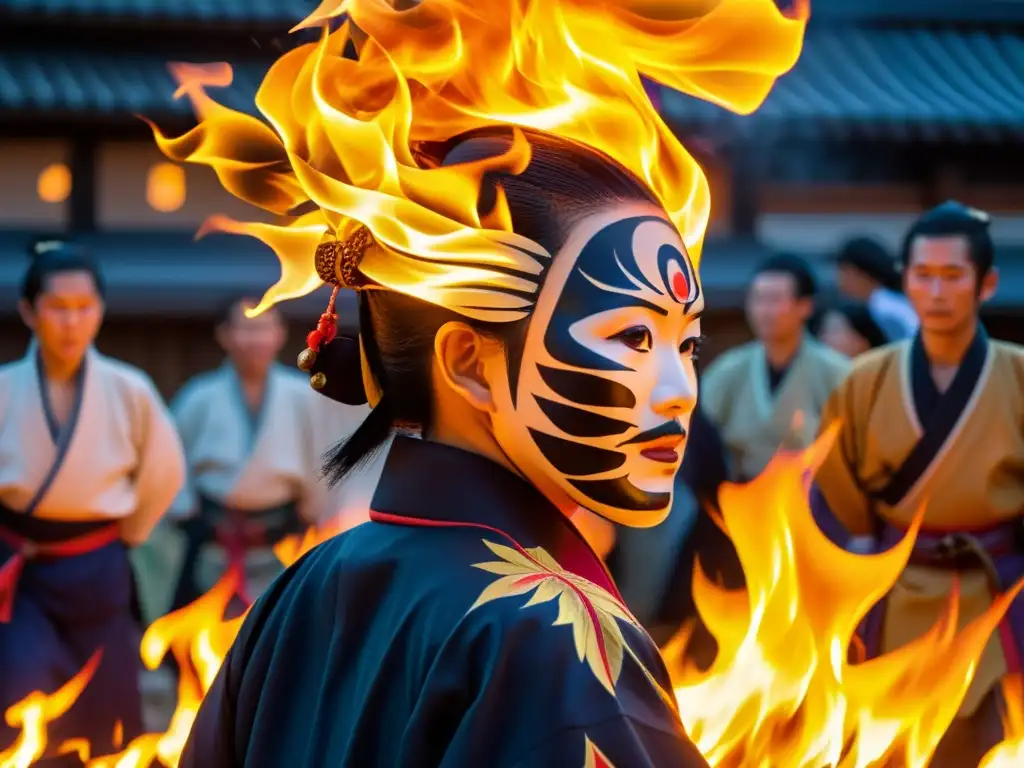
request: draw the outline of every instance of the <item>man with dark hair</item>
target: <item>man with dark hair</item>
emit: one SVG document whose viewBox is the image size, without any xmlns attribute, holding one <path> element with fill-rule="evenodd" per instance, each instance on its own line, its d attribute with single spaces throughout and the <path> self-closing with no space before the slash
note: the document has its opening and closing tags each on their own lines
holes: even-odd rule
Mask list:
<svg viewBox="0 0 1024 768">
<path fill-rule="evenodd" d="M 861 237 L 850 240 L 841 247 L 837 259 L 837 286 L 843 295 L 866 304 L 874 322 L 882 329 L 888 341 L 897 341 L 913 336 L 918 328 L 918 317 L 901 291 L 902 278 L 896 263 L 884 246 L 872 239 Z"/>
<path fill-rule="evenodd" d="M 844 357 L 819 343 L 805 329 L 814 309 L 816 283 L 811 267 L 803 258 L 792 254 L 777 254 L 766 259 L 758 266 L 748 291 L 746 312 L 756 340 L 724 353 L 710 365 L 702 381 L 701 400 L 705 412 L 719 430 L 731 457 L 734 474 L 740 479 L 749 479 L 761 472 L 779 448 L 802 448 L 809 444 L 817 429 L 817 415 L 834 388 L 844 377 L 850 365 Z"/>
<path fill-rule="evenodd" d="M 958 587 L 961 625 L 979 616 L 991 604 L 992 594 L 1005 590 L 1024 574 L 1024 552 L 1021 548 L 1021 517 L 1024 500 L 1024 350 L 1015 345 L 989 340 L 979 321 L 979 309 L 998 287 L 988 215 L 951 201 L 926 212 L 910 227 L 902 251 L 905 291 L 922 324 L 914 339 L 864 354 L 826 407 L 823 423 L 838 420 L 843 426 L 817 476 L 811 503 L 825 528 L 841 522 L 843 530 L 831 529 L 832 537 L 872 549 L 888 549 L 903 537 L 916 513 L 924 507 L 924 520 L 904 574 L 862 625 L 862 637 L 869 657 L 904 645 L 933 627 Z M 1024 651 L 1024 600 L 1016 600 L 998 636 L 990 639 L 960 713 L 966 719 L 955 721 L 934 765 L 973 765 L 1000 736 L 996 697 L 1000 680 L 1007 672 L 1019 671 Z"/>
</svg>

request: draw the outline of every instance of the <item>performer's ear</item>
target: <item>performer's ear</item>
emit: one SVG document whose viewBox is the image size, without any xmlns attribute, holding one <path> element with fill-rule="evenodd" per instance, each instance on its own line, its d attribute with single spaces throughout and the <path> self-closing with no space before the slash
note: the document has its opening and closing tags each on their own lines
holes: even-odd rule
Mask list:
<svg viewBox="0 0 1024 768">
<path fill-rule="evenodd" d="M 988 271 L 982 280 L 979 290 L 979 297 L 981 302 L 987 302 L 994 296 L 997 290 L 999 281 L 999 276 L 998 269 L 993 266 Z"/>
<path fill-rule="evenodd" d="M 444 324 L 436 333 L 434 343 L 436 374 L 447 387 L 476 409 L 485 412 L 494 412 L 495 401 L 488 377 L 487 358 L 502 350 L 499 342 L 485 337 L 463 322 L 453 321 Z"/>
<path fill-rule="evenodd" d="M 18 311 L 21 318 L 24 323 L 31 331 L 35 332 L 36 318 L 34 308 L 27 299 L 20 299 L 18 303 Z"/>
</svg>

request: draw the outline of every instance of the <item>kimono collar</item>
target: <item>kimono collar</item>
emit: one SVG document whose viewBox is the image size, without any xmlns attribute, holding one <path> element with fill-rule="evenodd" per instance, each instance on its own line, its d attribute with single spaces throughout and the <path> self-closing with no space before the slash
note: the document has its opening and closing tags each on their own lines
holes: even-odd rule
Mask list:
<svg viewBox="0 0 1024 768">
<path fill-rule="evenodd" d="M 597 584 L 620 597 L 604 565 L 572 523 L 545 496 L 526 480 L 483 456 L 435 442 L 400 435 L 395 437 L 385 462 L 380 480 L 371 503 L 370 519 L 378 523 L 431 527 L 469 527 L 498 534 L 523 548 L 542 547 L 564 568 Z"/>
</svg>

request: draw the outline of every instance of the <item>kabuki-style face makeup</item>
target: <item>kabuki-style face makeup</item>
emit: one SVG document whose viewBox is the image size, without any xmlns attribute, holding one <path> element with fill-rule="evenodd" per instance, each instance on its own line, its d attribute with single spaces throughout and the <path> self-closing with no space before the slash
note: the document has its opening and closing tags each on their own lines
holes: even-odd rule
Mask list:
<svg viewBox="0 0 1024 768">
<path fill-rule="evenodd" d="M 493 425 L 497 441 L 516 467 L 551 498 L 568 500 L 617 523 L 641 527 L 656 525 L 667 515 L 697 392 L 693 357 L 700 339 L 701 286 L 679 235 L 659 209 L 639 202 L 614 206 L 581 219 L 551 265 L 528 328 L 522 361 L 509 389 L 497 391 Z"/>
</svg>

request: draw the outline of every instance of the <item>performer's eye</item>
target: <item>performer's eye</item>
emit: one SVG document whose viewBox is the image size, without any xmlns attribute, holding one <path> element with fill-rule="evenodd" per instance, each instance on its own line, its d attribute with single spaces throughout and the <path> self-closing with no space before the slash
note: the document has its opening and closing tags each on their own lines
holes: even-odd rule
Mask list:
<svg viewBox="0 0 1024 768">
<path fill-rule="evenodd" d="M 650 330 L 643 326 L 635 326 L 626 329 L 612 336 L 611 339 L 619 341 L 628 347 L 636 351 L 645 353 L 650 351 L 652 344 L 652 338 Z"/>
<path fill-rule="evenodd" d="M 680 353 L 682 356 L 690 358 L 694 360 L 698 359 L 701 346 L 706 338 L 702 335 L 696 337 L 692 337 L 685 339 L 679 348 Z"/>
</svg>

